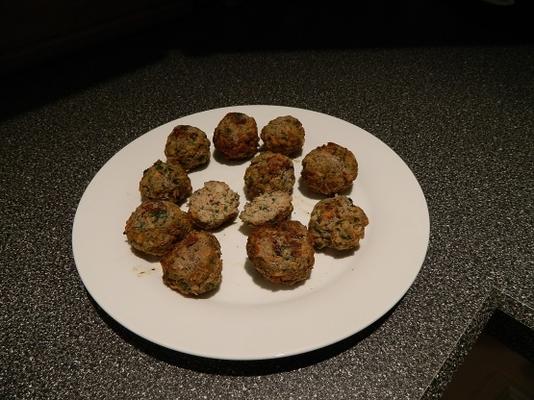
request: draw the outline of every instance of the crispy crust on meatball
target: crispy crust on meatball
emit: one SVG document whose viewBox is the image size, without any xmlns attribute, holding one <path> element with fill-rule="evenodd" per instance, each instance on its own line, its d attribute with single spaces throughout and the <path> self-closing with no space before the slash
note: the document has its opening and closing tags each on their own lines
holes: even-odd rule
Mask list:
<svg viewBox="0 0 534 400">
<path fill-rule="evenodd" d="M 169 252 L 161 259 L 161 263 L 163 271 L 163 282 L 172 289 L 186 295 L 198 295 L 206 293 L 213 290 L 218 287 L 221 281 L 222 261 L 221 257 L 220 244 L 214 235 L 208 232 L 198 231 L 192 231 Z"/>
<path fill-rule="evenodd" d="M 264 141 L 265 149 L 276 153 L 280 153 L 289 156 L 295 155 L 301 151 L 304 143 L 305 131 L 300 121 L 292 116 L 288 115 L 279 117 L 272 120 L 261 130 L 261 139 Z"/>
<path fill-rule="evenodd" d="M 182 211 L 176 204 L 166 201 L 143 201 L 130 216 L 127 221 L 124 233 L 132 247 L 142 252 L 150 255 L 161 256 L 170 250 L 174 244 L 183 238 L 191 229 L 191 221 L 187 214 Z"/>
<path fill-rule="evenodd" d="M 360 239 L 364 238 L 364 230 L 369 222 L 367 216 L 361 208 L 353 204 L 352 200 L 346 196 L 336 196 L 336 197 L 323 200 L 318 202 L 314 207 L 309 221 L 308 230 L 315 248 L 320 249 L 325 247 L 329 247 L 338 250 L 358 249 Z"/>
<path fill-rule="evenodd" d="M 210 158 L 210 142 L 204 132 L 195 127 L 187 125 L 177 125 L 168 136 L 165 148 L 165 153 L 168 163 L 181 165 L 187 172 L 208 163 Z"/>
<path fill-rule="evenodd" d="M 233 220 L 238 214 L 239 200 L 239 196 L 236 192 L 232 191 L 226 183 L 218 181 L 209 181 L 204 184 L 204 187 L 195 191 L 191 196 L 189 200 L 189 214 L 194 224 L 203 229 L 216 229 L 225 223 Z"/>
<path fill-rule="evenodd" d="M 266 279 L 274 283 L 285 285 L 294 285 L 309 278 L 314 262 L 314 250 L 309 236 L 306 227 L 297 221 L 285 221 L 277 225 L 262 225 L 254 229 L 248 237 L 246 248 L 248 256 L 257 271 Z"/>
<path fill-rule="evenodd" d="M 277 223 L 288 219 L 293 211 L 293 206 L 291 202 L 291 195 L 285 192 L 279 191 L 267 193 L 258 196 L 244 206 L 244 210 L 240 213 L 240 218 L 242 221 L 252 225 L 261 225 L 267 223 Z"/>
<path fill-rule="evenodd" d="M 283 191 L 292 194 L 295 181 L 294 167 L 291 159 L 284 155 L 267 151 L 261 153 L 255 157 L 247 168 L 244 176 L 245 186 L 244 190 L 248 199 L 252 199 L 261 194 L 276 191 Z"/>
<path fill-rule="evenodd" d="M 302 162 L 303 169 L 301 173 L 303 180 L 309 188 L 316 192 L 327 195 L 332 195 L 340 192 L 350 187 L 352 183 L 356 178 L 358 173 L 358 165 L 354 154 L 346 148 L 334 143 L 330 142 L 313 150 L 305 156 Z"/>
<path fill-rule="evenodd" d="M 225 157 L 230 160 L 238 160 L 250 158 L 257 152 L 259 140 L 257 125 L 255 119 L 243 113 L 232 112 L 227 114 L 219 123 L 214 132 L 213 141 L 215 148 Z"/>
<path fill-rule="evenodd" d="M 178 203 L 187 198 L 192 193 L 192 188 L 190 179 L 184 170 L 180 165 L 172 165 L 158 160 L 149 168 L 143 172 L 143 176 L 139 184 L 139 189 L 141 194 L 142 200 L 164 200 Z"/>
</svg>

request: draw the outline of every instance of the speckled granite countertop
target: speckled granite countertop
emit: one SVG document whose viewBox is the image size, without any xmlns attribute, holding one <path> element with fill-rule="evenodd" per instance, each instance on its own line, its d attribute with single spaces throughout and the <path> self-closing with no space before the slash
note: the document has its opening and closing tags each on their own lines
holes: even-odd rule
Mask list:
<svg viewBox="0 0 534 400">
<path fill-rule="evenodd" d="M 194 56 L 171 50 L 144 64 L 77 88 L 73 82 L 91 72 L 92 64 L 66 74 L 57 70 L 19 96 L 32 106 L 6 116 L 0 123 L 2 143 L 0 147 L 0 327 L 0 398 L 5 399 L 184 399 L 188 398 L 307 399 L 405 399 L 436 398 L 494 309 L 499 308 L 533 329 L 534 325 L 533 208 L 534 47 L 530 46 L 443 46 L 319 51 L 228 53 Z M 170 120 L 202 110 L 238 104 L 278 104 L 315 110 L 343 118 L 369 131 L 393 148 L 410 166 L 425 192 L 431 218 L 430 246 L 422 270 L 407 294 L 390 313 L 365 331 L 328 348 L 288 359 L 259 362 L 226 362 L 202 359 L 168 351 L 139 339 L 116 324 L 91 301 L 78 276 L 71 252 L 71 228 L 76 208 L 87 184 L 108 158 L 139 135 Z M 39 103 L 31 103 L 40 90 L 71 82 L 70 89 Z"/>
</svg>

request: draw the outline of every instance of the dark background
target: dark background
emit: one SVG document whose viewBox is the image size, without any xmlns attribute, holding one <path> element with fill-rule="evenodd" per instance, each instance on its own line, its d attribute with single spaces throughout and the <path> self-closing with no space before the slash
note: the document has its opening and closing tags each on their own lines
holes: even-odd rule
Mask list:
<svg viewBox="0 0 534 400">
<path fill-rule="evenodd" d="M 0 76 L 2 82 L 4 103 L 0 112 L 0 117 L 8 116 L 140 66 L 155 62 L 172 49 L 178 49 L 188 56 L 200 57 L 219 52 L 245 52 L 266 50 L 343 49 L 366 47 L 384 47 L 442 45 L 519 44 L 532 43 L 533 35 L 529 27 L 534 9 L 532 2 L 524 0 L 492 0 L 494 4 L 480 0 L 403 1 L 399 2 L 375 1 L 346 2 L 335 0 L 316 3 L 305 1 L 245 1 L 241 0 L 197 1 L 143 0 L 125 1 L 73 0 L 3 2 L 0 11 Z"/>
</svg>

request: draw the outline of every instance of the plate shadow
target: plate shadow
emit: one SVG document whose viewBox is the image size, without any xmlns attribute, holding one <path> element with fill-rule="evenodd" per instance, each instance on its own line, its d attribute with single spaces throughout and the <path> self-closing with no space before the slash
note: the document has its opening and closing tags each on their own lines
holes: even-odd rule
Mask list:
<svg viewBox="0 0 534 400">
<path fill-rule="evenodd" d="M 330 196 L 318 193 L 311 190 L 310 189 L 303 180 L 301 175 L 298 179 L 297 189 L 305 196 L 310 199 L 318 200 L 322 200 L 336 196 L 334 195 Z M 351 186 L 336 194 L 341 195 L 349 196 L 352 192 L 353 184 L 349 185 Z"/>
<path fill-rule="evenodd" d="M 208 374 L 226 376 L 259 376 L 291 371 L 307 367 L 325 361 L 351 349 L 378 329 L 396 309 L 398 303 L 384 315 L 366 328 L 340 341 L 322 348 L 305 353 L 281 358 L 273 359 L 245 361 L 213 359 L 191 355 L 166 348 L 151 342 L 130 331 L 111 318 L 94 300 L 86 290 L 87 295 L 99 316 L 103 319 L 107 326 L 111 329 L 120 337 L 132 346 L 153 358 L 177 367 Z"/>
<path fill-rule="evenodd" d="M 232 166 L 241 165 L 250 162 L 250 160 L 254 157 L 252 156 L 245 159 L 235 160 L 230 160 L 225 157 L 221 152 L 215 149 L 212 154 L 213 159 L 219 163 L 225 165 Z"/>
</svg>

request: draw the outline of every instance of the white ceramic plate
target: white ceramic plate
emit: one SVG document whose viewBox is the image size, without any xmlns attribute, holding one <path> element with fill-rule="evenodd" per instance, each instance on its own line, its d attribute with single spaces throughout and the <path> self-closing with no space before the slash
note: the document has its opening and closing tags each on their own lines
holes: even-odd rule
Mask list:
<svg viewBox="0 0 534 400">
<path fill-rule="evenodd" d="M 302 353 L 334 343 L 363 329 L 378 319 L 398 302 L 413 282 L 424 260 L 429 238 L 429 216 L 423 192 L 409 168 L 388 146 L 363 129 L 337 118 L 308 110 L 276 106 L 255 105 L 223 108 L 193 114 L 165 124 L 139 137 L 114 155 L 101 169 L 88 186 L 78 206 L 73 227 L 73 253 L 80 276 L 91 296 L 111 317 L 136 334 L 150 341 L 177 351 L 212 358 L 245 360 L 274 358 Z M 219 290 L 210 297 L 197 299 L 186 298 L 162 284 L 160 263 L 148 261 L 133 254 L 123 235 L 125 221 L 140 202 L 138 183 L 144 170 L 158 159 L 164 160 L 164 144 L 174 125 L 186 124 L 198 127 L 211 138 L 213 130 L 225 114 L 232 111 L 243 112 L 255 118 L 260 129 L 270 120 L 278 116 L 291 114 L 301 121 L 306 131 L 304 154 L 294 160 L 297 181 L 300 174 L 302 157 L 315 147 L 333 141 L 354 151 L 359 164 L 359 174 L 349 196 L 364 209 L 370 221 L 358 251 L 343 257 L 318 252 L 310 279 L 302 285 L 289 289 L 270 285 L 257 276 L 247 261 L 245 246 L 246 238 L 240 219 L 215 234 L 222 246 L 223 280 Z M 206 180 L 223 180 L 241 195 L 241 210 L 244 204 L 243 177 L 248 161 L 235 165 L 225 165 L 212 158 L 208 167 L 190 174 L 193 190 L 200 188 Z M 319 198 L 304 196 L 298 183 L 294 191 L 294 218 L 307 225 L 312 208 Z"/>
</svg>

